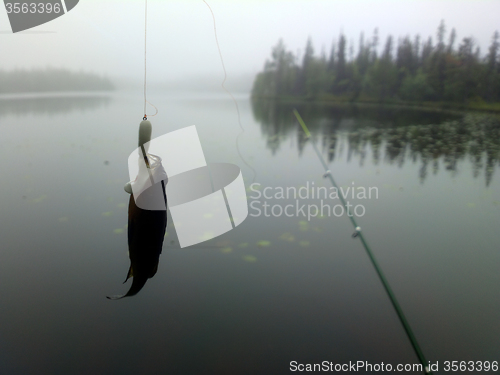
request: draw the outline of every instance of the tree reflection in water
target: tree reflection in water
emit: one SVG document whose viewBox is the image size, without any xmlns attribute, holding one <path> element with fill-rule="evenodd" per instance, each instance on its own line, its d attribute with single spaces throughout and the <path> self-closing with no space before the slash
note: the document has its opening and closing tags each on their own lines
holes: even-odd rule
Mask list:
<svg viewBox="0 0 500 375">
<path fill-rule="evenodd" d="M 408 159 L 421 163 L 419 174 L 420 182 L 424 182 L 430 170 L 436 175 L 439 170 L 439 159 L 443 160 L 444 168 L 454 175 L 457 171 L 457 165 L 460 160 L 468 159 L 472 162 L 473 175 L 476 179 L 484 169 L 486 186 L 491 183 L 495 167 L 500 164 L 500 117 L 488 114 L 447 112 L 403 108 L 349 105 L 329 106 L 317 104 L 305 104 L 295 105 L 269 100 L 252 99 L 253 116 L 261 125 L 261 130 L 267 138 L 267 147 L 275 154 L 284 139 L 296 136 L 299 155 L 302 155 L 307 139 L 292 114 L 293 107 L 297 108 L 311 130 L 313 141 L 319 142 L 330 163 L 340 154 L 339 145 L 345 141 L 348 147 L 347 154 L 348 161 L 357 156 L 361 166 L 371 149 L 373 163 L 378 164 L 381 160 L 389 164 L 396 164 L 401 168 Z"/>
</svg>

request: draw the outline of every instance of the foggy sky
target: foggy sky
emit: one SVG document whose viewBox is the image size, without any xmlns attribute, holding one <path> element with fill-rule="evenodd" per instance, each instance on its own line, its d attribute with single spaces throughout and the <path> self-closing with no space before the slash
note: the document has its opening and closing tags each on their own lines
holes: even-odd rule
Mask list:
<svg viewBox="0 0 500 375">
<path fill-rule="evenodd" d="M 436 30 L 441 19 L 445 20 L 447 29 L 446 40 L 453 26 L 457 31 L 456 47 L 463 37 L 473 36 L 480 46 L 483 56 L 487 51 L 493 32 L 500 29 L 500 1 L 420 0 L 340 0 L 207 0 L 216 16 L 218 37 L 228 75 L 228 82 L 242 75 L 252 75 L 261 70 L 266 59 L 270 57 L 271 47 L 282 37 L 288 49 L 296 53 L 304 48 L 308 35 L 313 39 L 316 55 L 324 48 L 328 56 L 332 42 L 342 31 L 357 50 L 360 32 L 365 32 L 365 39 L 370 38 L 375 28 L 379 29 L 379 47 L 382 48 L 388 34 L 398 37 L 420 34 L 423 39 L 432 36 L 436 41 Z M 0 5 L 0 69 L 43 67 L 49 66 L 96 72 L 111 77 L 125 77 L 134 81 L 142 81 L 144 74 L 144 0 L 80 0 L 80 4 L 67 14 L 51 22 L 17 34 L 12 35 L 5 8 Z M 212 18 L 209 9 L 202 0 L 148 0 L 148 82 L 177 81 L 193 76 L 219 80 L 224 77 L 215 41 Z"/>
</svg>

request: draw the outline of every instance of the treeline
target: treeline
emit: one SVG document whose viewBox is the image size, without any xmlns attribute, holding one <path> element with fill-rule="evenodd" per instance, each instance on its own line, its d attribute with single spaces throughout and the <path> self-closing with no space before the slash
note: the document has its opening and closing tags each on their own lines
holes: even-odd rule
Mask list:
<svg viewBox="0 0 500 375">
<path fill-rule="evenodd" d="M 0 93 L 46 92 L 61 91 L 74 91 L 113 90 L 115 85 L 108 79 L 92 73 L 78 72 L 74 72 L 64 69 L 58 69 L 48 68 L 43 70 L 18 70 L 6 71 L 0 70 Z"/>
<path fill-rule="evenodd" d="M 264 70 L 255 77 L 252 93 L 253 97 L 304 97 L 312 99 L 322 97 L 330 97 L 344 100 L 436 102 L 450 102 L 466 104 L 472 102 L 500 102 L 500 37 L 498 31 L 493 34 L 492 41 L 485 56 L 481 57 L 480 49 L 472 37 L 466 37 L 456 46 L 456 32 L 454 28 L 447 36 L 444 20 L 441 22 L 437 30 L 437 39 L 435 45 L 431 36 L 424 42 L 418 35 L 413 38 L 407 36 L 396 40 L 389 35 L 383 48 L 379 54 L 379 38 L 377 28 L 367 41 L 361 33 L 357 55 L 353 52 L 352 42 L 348 50 L 346 36 L 341 34 L 337 41 L 333 43 L 328 58 L 325 52 L 315 56 L 312 39 L 308 39 L 301 62 L 292 52 L 286 50 L 285 43 L 281 39 L 272 50 L 272 58 L 265 63 Z"/>
</svg>

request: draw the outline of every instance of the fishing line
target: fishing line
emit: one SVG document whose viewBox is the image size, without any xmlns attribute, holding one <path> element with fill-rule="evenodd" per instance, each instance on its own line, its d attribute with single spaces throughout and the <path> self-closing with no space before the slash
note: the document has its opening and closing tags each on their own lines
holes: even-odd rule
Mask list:
<svg viewBox="0 0 500 375">
<path fill-rule="evenodd" d="M 242 125 L 238 103 L 230 91 L 224 85 L 227 78 L 227 74 L 223 58 L 218 40 L 216 25 L 216 21 L 215 16 L 209 4 L 204 0 L 202 1 L 206 4 L 210 11 L 212 16 L 215 39 L 219 55 L 224 73 L 224 78 L 221 84 L 221 86 L 226 93 L 230 96 L 236 108 L 239 126 L 241 130 L 236 139 L 236 148 L 239 156 L 247 167 L 251 169 L 253 173 L 252 184 L 256 178 L 256 173 L 255 169 L 251 167 L 243 157 L 240 151 L 239 146 L 239 138 L 245 131 Z"/>
<path fill-rule="evenodd" d="M 145 21 L 144 44 L 144 115 L 143 120 L 147 120 L 146 105 L 148 103 L 155 108 L 156 111 L 154 115 L 150 116 L 155 116 L 158 112 L 158 108 L 148 101 L 147 100 L 147 0 L 145 0 Z M 152 185 L 156 184 L 154 182 L 148 157 L 153 159 L 156 164 L 161 163 L 156 156 L 148 154 L 145 149 L 143 144 L 140 144 L 141 149 L 150 179 Z M 163 179 L 161 182 L 163 195 L 165 204 L 165 207 L 167 207 L 166 189 Z M 141 130 L 138 131 L 141 132 Z"/>
<path fill-rule="evenodd" d="M 147 0 L 145 0 L 145 17 L 144 48 L 144 115 L 143 120 L 147 120 L 146 107 L 146 103 L 148 103 L 155 108 L 156 111 L 154 115 L 150 115 L 150 116 L 154 116 L 158 113 L 158 109 L 152 104 L 148 101 L 147 100 L 147 79 L 146 81 L 147 75 Z"/>
<path fill-rule="evenodd" d="M 417 356 L 421 363 L 426 374 L 432 374 L 429 368 L 428 363 L 404 314 L 390 286 L 377 261 L 361 231 L 361 229 L 354 218 L 354 215 L 347 215 L 350 219 L 355 229 L 352 238 L 359 237 L 365 250 L 368 255 L 391 302 L 397 314 L 399 319 L 403 326 L 408 337 Z M 329 168 L 314 142 L 311 143 L 325 170 L 324 177 L 329 177 L 332 184 L 338 191 L 339 189 L 335 181 Z M 306 135 L 307 140 L 311 137 L 311 134 L 297 110 L 295 108 L 293 112 Z M 348 213 L 348 206 L 342 194 L 338 196 Z"/>
</svg>

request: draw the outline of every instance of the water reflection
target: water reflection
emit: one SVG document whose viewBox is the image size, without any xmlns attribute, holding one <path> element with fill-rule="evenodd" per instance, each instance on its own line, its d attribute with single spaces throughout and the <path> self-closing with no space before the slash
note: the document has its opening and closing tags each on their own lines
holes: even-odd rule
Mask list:
<svg viewBox="0 0 500 375">
<path fill-rule="evenodd" d="M 94 110 L 98 108 L 108 106 L 111 101 L 111 97 L 100 94 L 66 93 L 52 93 L 50 94 L 42 94 L 28 95 L 24 94 L 4 96 L 0 96 L 0 117 L 9 115 L 22 116 L 30 114 L 40 115 L 51 114 L 69 113 L 78 110 Z"/>
<path fill-rule="evenodd" d="M 408 160 L 420 163 L 419 177 L 422 184 L 430 171 L 435 174 L 439 171 L 440 159 L 444 165 L 444 169 L 456 173 L 459 160 L 469 159 L 473 167 L 473 174 L 476 179 L 484 169 L 486 186 L 491 183 L 495 167 L 500 163 L 500 120 L 497 116 L 482 114 L 462 114 L 451 112 L 429 111 L 381 107 L 362 107 L 350 105 L 334 107 L 322 105 L 303 105 L 296 106 L 310 129 L 315 141 L 319 141 L 330 163 L 342 152 L 338 144 L 347 143 L 347 160 L 357 157 L 361 166 L 370 152 L 374 165 L 383 162 L 402 166 Z M 252 100 L 252 106 L 255 119 L 260 122 L 262 132 L 267 136 L 267 147 L 275 154 L 284 139 L 294 135 L 297 139 L 299 156 L 306 145 L 307 139 L 292 114 L 293 105 L 261 100 Z"/>
</svg>

